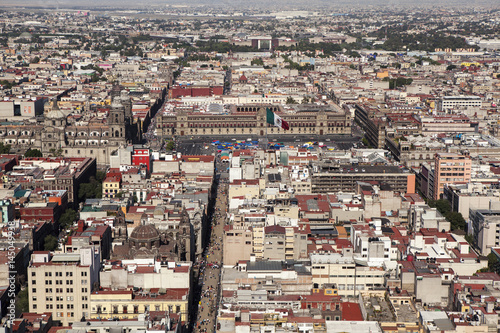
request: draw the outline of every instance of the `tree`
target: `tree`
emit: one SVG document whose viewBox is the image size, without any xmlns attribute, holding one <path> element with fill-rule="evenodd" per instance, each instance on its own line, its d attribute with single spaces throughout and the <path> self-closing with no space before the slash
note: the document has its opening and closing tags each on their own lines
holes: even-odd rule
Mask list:
<svg viewBox="0 0 500 333">
<path fill-rule="evenodd" d="M 101 198 L 102 196 L 102 182 L 97 181 L 94 177 L 91 177 L 90 181 L 88 183 L 84 183 L 80 184 L 80 187 L 78 192 L 78 196 L 81 201 L 84 201 L 89 198 Z"/>
<path fill-rule="evenodd" d="M 36 64 L 40 62 L 40 58 L 37 56 L 35 56 L 31 61 L 31 63 Z"/>
<path fill-rule="evenodd" d="M 59 219 L 59 223 L 62 228 L 66 229 L 68 228 L 77 220 L 78 216 L 77 212 L 73 209 L 69 208 L 68 207 L 64 213 L 63 213 Z"/>
<path fill-rule="evenodd" d="M 447 66 L 446 70 L 449 71 L 453 70 L 457 68 L 457 66 L 452 64 L 452 65 Z"/>
<path fill-rule="evenodd" d="M 54 251 L 58 246 L 58 238 L 52 235 L 47 235 L 44 239 L 44 250 L 47 251 Z"/>
<path fill-rule="evenodd" d="M 29 310 L 29 301 L 28 288 L 24 288 L 26 289 L 20 291 L 17 296 L 16 303 L 15 301 L 16 307 L 16 312 L 19 314 L 30 311 Z"/>
<path fill-rule="evenodd" d="M 459 229 L 460 230 L 466 230 L 466 222 L 461 213 L 452 211 L 451 209 L 451 205 L 449 201 L 444 199 L 439 200 L 428 200 L 428 205 L 432 208 L 436 208 L 450 223 L 451 229 L 455 230 Z"/>
<path fill-rule="evenodd" d="M 299 104 L 293 99 L 295 98 L 289 97 L 288 97 L 286 101 L 286 104 Z"/>
<path fill-rule="evenodd" d="M 31 148 L 23 155 L 26 157 L 43 157 L 43 155 L 41 151 L 37 149 L 33 149 Z"/>
<path fill-rule="evenodd" d="M 170 151 L 174 150 L 175 146 L 175 143 L 173 141 L 169 141 L 166 146 L 166 150 Z"/>
<path fill-rule="evenodd" d="M 262 66 L 264 65 L 264 63 L 262 59 L 263 58 L 256 58 L 258 59 L 254 59 L 251 61 L 251 65 Z"/>
<path fill-rule="evenodd" d="M 11 146 L 9 145 L 5 145 L 2 143 L 0 143 L 0 154 L 9 154 L 10 152 Z"/>
<path fill-rule="evenodd" d="M 498 270 L 499 262 L 498 257 L 492 252 L 489 253 L 487 257 L 488 259 L 488 270 L 491 272 L 495 272 Z"/>
<path fill-rule="evenodd" d="M 304 96 L 304 97 L 301 103 L 304 104 L 308 104 L 310 101 L 308 96 Z"/>
</svg>

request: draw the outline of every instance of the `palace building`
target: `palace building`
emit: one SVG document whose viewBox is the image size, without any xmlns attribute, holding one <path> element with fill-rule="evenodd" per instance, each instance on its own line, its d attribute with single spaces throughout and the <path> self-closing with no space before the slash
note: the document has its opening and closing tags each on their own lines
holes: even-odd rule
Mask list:
<svg viewBox="0 0 500 333">
<path fill-rule="evenodd" d="M 235 105 L 226 106 L 215 110 L 200 110 L 197 106 L 171 105 L 166 106 L 162 114 L 157 117 L 157 135 L 161 137 L 178 136 L 246 135 L 257 135 L 261 136 L 274 134 L 289 135 L 307 134 L 312 135 L 351 135 L 351 115 L 343 109 L 335 105 L 324 106 L 312 105 L 287 105 L 283 106 L 269 105 L 247 105 L 243 106 Z M 290 129 L 285 131 L 266 123 L 266 108 L 269 108 L 289 124 Z"/>
</svg>

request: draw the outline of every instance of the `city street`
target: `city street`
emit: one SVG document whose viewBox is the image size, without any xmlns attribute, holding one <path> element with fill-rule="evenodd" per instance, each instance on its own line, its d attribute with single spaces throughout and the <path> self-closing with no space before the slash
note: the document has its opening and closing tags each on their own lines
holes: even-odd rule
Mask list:
<svg viewBox="0 0 500 333">
<path fill-rule="evenodd" d="M 227 180 L 220 178 L 217 190 L 217 194 L 212 221 L 211 230 L 210 241 L 205 251 L 203 259 L 200 265 L 200 274 L 199 281 L 202 285 L 200 299 L 198 305 L 198 317 L 195 323 L 194 332 L 205 332 L 210 333 L 215 332 L 218 302 L 219 302 L 222 260 L 222 241 L 223 229 L 226 221 L 227 209 L 227 193 L 228 187 Z M 218 170 L 222 169 L 222 164 L 218 158 L 217 162 Z"/>
</svg>

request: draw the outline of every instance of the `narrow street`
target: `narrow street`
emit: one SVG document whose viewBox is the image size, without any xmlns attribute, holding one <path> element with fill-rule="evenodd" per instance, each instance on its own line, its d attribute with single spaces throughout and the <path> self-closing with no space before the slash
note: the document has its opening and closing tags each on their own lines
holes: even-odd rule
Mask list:
<svg viewBox="0 0 500 333">
<path fill-rule="evenodd" d="M 201 285 L 200 297 L 198 304 L 198 314 L 193 331 L 203 333 L 213 333 L 216 329 L 216 322 L 217 310 L 220 294 L 220 288 L 222 260 L 222 241 L 223 229 L 226 222 L 227 208 L 227 190 L 228 188 L 227 179 L 220 177 L 216 177 L 219 182 L 217 189 L 217 193 L 211 227 L 210 240 L 206 249 L 200 266 L 199 281 Z M 219 175 L 222 168 L 221 160 L 217 159 L 217 172 Z"/>
</svg>

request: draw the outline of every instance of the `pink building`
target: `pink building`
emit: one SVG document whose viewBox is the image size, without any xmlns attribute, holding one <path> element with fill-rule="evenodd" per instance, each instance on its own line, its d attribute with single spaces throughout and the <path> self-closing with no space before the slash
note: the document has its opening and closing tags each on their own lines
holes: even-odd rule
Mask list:
<svg viewBox="0 0 500 333">
<path fill-rule="evenodd" d="M 444 184 L 451 184 L 468 183 L 471 178 L 471 158 L 468 156 L 452 153 L 438 153 L 435 157 L 434 184 L 434 199 L 437 200 L 442 197 Z"/>
</svg>

